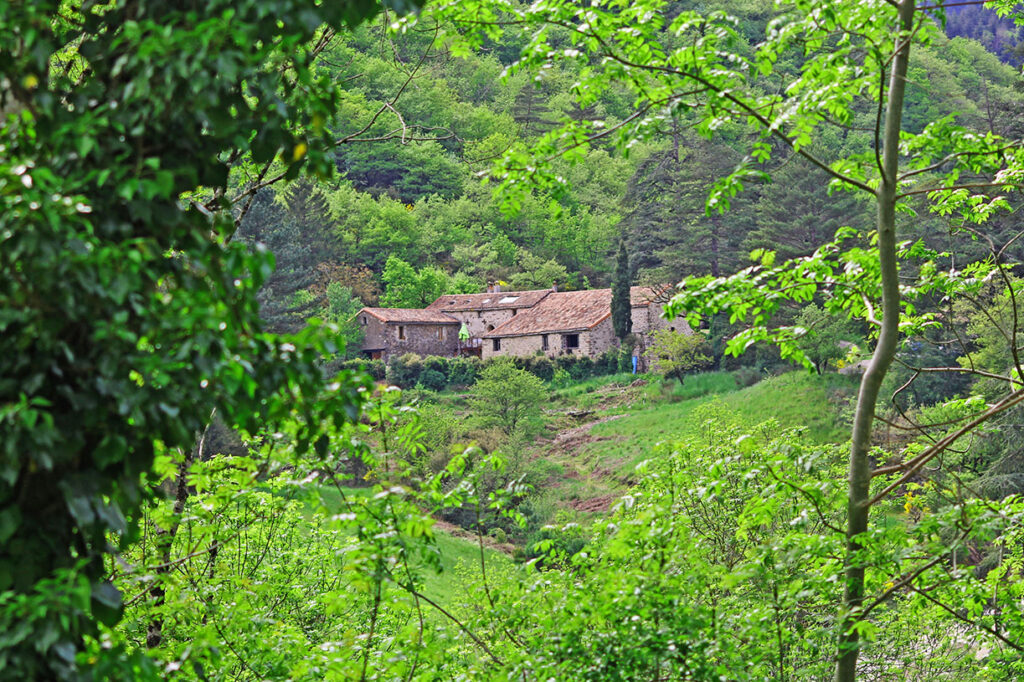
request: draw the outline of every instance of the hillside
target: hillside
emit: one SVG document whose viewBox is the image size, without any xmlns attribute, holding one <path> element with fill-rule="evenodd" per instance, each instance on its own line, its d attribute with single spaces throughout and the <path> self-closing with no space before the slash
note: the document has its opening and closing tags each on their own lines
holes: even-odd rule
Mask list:
<svg viewBox="0 0 1024 682">
<path fill-rule="evenodd" d="M 851 378 L 834 375 L 824 377 L 800 372 L 791 372 L 739 389 L 732 374 L 718 373 L 688 377 L 682 387 L 670 386 L 664 390 L 660 381 L 650 376 L 638 380 L 630 375 L 602 378 L 555 392 L 549 411 L 551 439 L 540 441 L 527 452 L 538 470 L 548 477 L 539 488 L 544 504 L 582 512 L 604 511 L 637 480 L 636 466 L 647 459 L 657 459 L 666 449 L 696 437 L 715 435 L 702 433 L 707 419 L 718 416 L 755 430 L 764 422 L 774 421 L 779 429 L 796 429 L 811 443 L 842 442 L 846 437 L 841 412 L 851 398 L 857 383 Z"/>
<path fill-rule="evenodd" d="M 871 207 L 849 195 L 828 193 L 826 175 L 798 158 L 772 161 L 760 169 L 774 175 L 773 181 L 748 182 L 724 215 L 706 215 L 705 200 L 712 183 L 742 161 L 749 139 L 732 133 L 708 142 L 685 117 L 662 122 L 660 132 L 623 150 L 609 141 L 580 149 L 578 163 L 555 160 L 552 172 L 566 183 L 551 194 L 542 189 L 517 198 L 516 212 L 477 180 L 502 150 L 527 148 L 562 120 L 586 120 L 612 127 L 630 115 L 624 92 L 613 87 L 582 112 L 569 103 L 579 64 L 559 61 L 537 79 L 501 75 L 517 58 L 526 37 L 511 29 L 473 53 L 453 55 L 445 44 L 422 33 L 392 34 L 372 23 L 332 41 L 319 66 L 324 75 L 343 84 L 345 117 L 335 134 L 348 141 L 333 153 L 339 174 L 328 181 L 304 180 L 262 189 L 241 220 L 240 239 L 266 244 L 276 255 L 277 268 L 260 295 L 264 312 L 273 329 L 296 330 L 313 314 L 342 321 L 361 305 L 421 307 L 443 293 L 481 292 L 489 281 L 504 281 L 513 289 L 598 287 L 610 285 L 613 254 L 620 238 L 626 241 L 635 283 L 677 281 L 689 275 L 724 274 L 746 265 L 751 250 L 768 246 L 782 257 L 806 254 L 845 224 L 860 229 L 871 222 Z M 958 110 L 957 122 L 980 132 L 991 130 L 1011 138 L 1024 133 L 1020 76 L 972 39 L 937 36 L 913 54 L 906 117 L 908 131 L 919 131 L 949 106 Z M 815 152 L 828 161 L 848 154 L 864 140 L 856 126 L 869 124 L 874 114 L 859 110 L 857 125 L 847 134 L 816 139 Z M 760 4 L 729 3 L 751 44 L 772 14 Z M 922 236 L 945 249 L 943 221 L 923 211 L 907 227 L 907 237 Z M 353 305 L 330 304 L 326 290 L 333 284 L 348 291 Z M 986 230 L 996 238 L 1011 233 L 1012 223 L 997 215 Z M 982 257 L 984 249 L 970 242 L 960 260 Z M 951 12 L 950 31 L 966 15 Z M 673 3 L 676 12 L 693 3 Z"/>
</svg>

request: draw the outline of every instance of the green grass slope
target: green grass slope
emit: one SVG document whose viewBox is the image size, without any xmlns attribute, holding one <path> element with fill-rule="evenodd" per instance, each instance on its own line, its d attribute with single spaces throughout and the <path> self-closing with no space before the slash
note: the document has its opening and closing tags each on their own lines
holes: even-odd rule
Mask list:
<svg viewBox="0 0 1024 682">
<path fill-rule="evenodd" d="M 609 409 L 600 410 L 595 392 L 581 394 L 577 387 L 566 397 L 591 398 L 595 421 L 561 433 L 535 456 L 543 458 L 551 474 L 549 494 L 553 503 L 584 512 L 599 512 L 624 491 L 638 463 L 651 457 L 656 444 L 676 441 L 699 433 L 702 424 L 697 415 L 700 407 L 715 403 L 735 414 L 740 423 L 752 428 L 774 418 L 782 428 L 802 428 L 807 438 L 817 443 L 840 442 L 846 438 L 847 431 L 839 414 L 841 404 L 854 392 L 856 379 L 832 374 L 820 376 L 798 371 L 767 379 L 747 388 L 738 389 L 730 374 L 717 372 L 687 378 L 682 386 L 670 384 L 658 392 L 654 383 L 627 402 L 605 401 L 613 404 Z M 604 385 L 604 396 L 615 387 Z"/>
</svg>

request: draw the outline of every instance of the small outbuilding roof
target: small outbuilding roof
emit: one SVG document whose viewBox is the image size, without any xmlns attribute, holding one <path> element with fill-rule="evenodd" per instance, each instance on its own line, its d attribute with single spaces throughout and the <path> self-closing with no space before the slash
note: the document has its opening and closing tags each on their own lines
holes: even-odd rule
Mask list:
<svg viewBox="0 0 1024 682">
<path fill-rule="evenodd" d="M 454 294 L 441 296 L 427 307 L 428 310 L 457 311 L 464 311 L 498 309 L 523 309 L 533 307 L 554 292 L 550 289 L 515 292 L 498 292 L 475 294 Z"/>
<path fill-rule="evenodd" d="M 430 324 L 457 325 L 461 322 L 437 310 L 423 309 L 386 308 L 374 308 L 366 307 L 360 310 L 358 314 L 368 314 L 386 323 L 415 324 Z"/>
</svg>

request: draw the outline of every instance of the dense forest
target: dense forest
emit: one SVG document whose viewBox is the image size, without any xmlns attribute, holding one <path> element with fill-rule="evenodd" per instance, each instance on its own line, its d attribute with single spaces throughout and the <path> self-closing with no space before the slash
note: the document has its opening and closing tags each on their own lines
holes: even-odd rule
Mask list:
<svg viewBox="0 0 1024 682">
<path fill-rule="evenodd" d="M 262 296 L 273 329 L 297 329 L 309 315 L 327 313 L 326 286 L 335 281 L 364 305 L 423 307 L 443 293 L 483 291 L 487 281 L 505 281 L 510 289 L 608 287 L 619 237 L 625 238 L 637 282 L 675 282 L 688 275 L 731 273 L 746 264 L 751 250 L 768 246 L 784 257 L 807 255 L 842 226 L 870 224 L 873 208 L 853 196 L 829 194 L 826 174 L 799 158 L 763 163 L 770 178 L 748 185 L 727 214 L 706 216 L 705 203 L 712 183 L 743 160 L 747 141 L 739 132 L 708 140 L 684 118 L 666 119 L 643 141 L 624 150 L 610 140 L 592 146 L 575 162 L 559 161 L 555 173 L 563 182 L 555 190 L 530 194 L 512 215 L 502 208 L 503 199 L 477 179 L 505 149 L 538 140 L 565 117 L 612 127 L 632 114 L 630 96 L 613 88 L 581 111 L 570 97 L 578 66 L 561 61 L 536 79 L 523 72 L 502 79 L 503 72 L 518 58 L 526 37 L 512 30 L 470 54 L 457 56 L 435 33 L 420 29 L 400 35 L 389 34 L 385 25 L 371 23 L 332 41 L 316 66 L 344 87 L 344 124 L 335 134 L 349 141 L 333 153 L 338 172 L 329 182 L 302 181 L 264 190 L 246 210 L 239 236 L 266 244 L 276 255 L 277 267 Z M 968 128 L 1014 138 L 1024 133 L 1020 102 L 1024 86 L 1017 72 L 975 41 L 937 36 L 914 57 L 907 97 L 906 130 L 917 132 L 950 108 Z M 837 160 L 864 144 L 866 131 L 851 127 L 814 140 L 820 157 Z M 922 210 L 918 221 L 907 222 L 906 238 L 924 237 L 939 249 L 946 249 L 949 223 Z M 729 8 L 740 13 L 745 37 L 753 44 L 771 16 L 770 4 Z M 950 13 L 946 28 L 954 37 L 969 8 Z M 1003 218 L 987 227 L 998 238 L 1012 229 Z M 413 278 L 397 274 L 408 265 Z M 687 3 L 672 3 L 678 13 Z"/>
<path fill-rule="evenodd" d="M 0 679 L 109 680 L 1017 680 L 1024 672 L 1024 394 L 1020 308 L 1024 189 L 1024 17 L 1015 3 L 864 2 L 471 0 L 445 4 L 255 0 L 168 3 L 41 1 L 0 7 L 0 147 Z M 495 282 L 507 290 L 613 290 L 614 343 L 603 353 L 544 353 L 492 359 L 394 354 L 382 362 L 361 355 L 363 307 L 423 309 L 442 295 L 479 293 Z M 630 285 L 673 285 L 658 307 L 678 328 L 631 333 Z"/>
</svg>

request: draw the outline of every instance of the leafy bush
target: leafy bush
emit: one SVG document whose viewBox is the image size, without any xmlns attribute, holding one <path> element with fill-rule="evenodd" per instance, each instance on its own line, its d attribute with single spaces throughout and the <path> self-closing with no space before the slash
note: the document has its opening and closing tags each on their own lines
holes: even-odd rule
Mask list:
<svg viewBox="0 0 1024 682">
<path fill-rule="evenodd" d="M 450 385 L 465 386 L 469 386 L 475 382 L 479 373 L 481 362 L 476 358 L 451 358 L 448 363 L 448 381 Z"/>
<path fill-rule="evenodd" d="M 412 387 L 418 382 L 423 369 L 423 364 L 420 356 L 412 353 L 408 353 L 400 356 L 395 356 L 391 358 L 387 366 L 386 375 L 388 381 L 393 384 L 402 387 Z"/>
<path fill-rule="evenodd" d="M 450 367 L 450 363 L 452 359 L 436 356 L 428 356 L 423 359 L 423 367 L 424 371 L 429 370 L 435 371 L 441 373 L 445 378 L 447 384 Z"/>
<path fill-rule="evenodd" d="M 386 367 L 382 360 L 377 359 L 373 360 L 361 359 L 351 359 L 340 363 L 337 368 L 345 370 L 364 372 L 368 374 L 375 380 L 383 380 L 386 375 Z"/>
<path fill-rule="evenodd" d="M 495 361 L 484 369 L 473 389 L 471 407 L 474 413 L 479 415 L 484 424 L 499 426 L 508 436 L 525 427 L 532 421 L 539 417 L 542 403 L 546 397 L 546 391 L 542 382 L 535 376 L 523 370 L 518 369 L 509 361 Z"/>
<path fill-rule="evenodd" d="M 442 391 L 447 385 L 447 379 L 443 373 L 435 369 L 428 369 L 423 370 L 420 374 L 418 384 L 431 391 Z"/>
<path fill-rule="evenodd" d="M 567 370 L 560 368 L 555 369 L 550 383 L 557 388 L 564 388 L 571 384 L 572 379 Z"/>
<path fill-rule="evenodd" d="M 576 380 L 580 380 L 588 378 L 594 374 L 594 362 L 587 356 L 580 356 L 569 366 L 568 370 L 572 378 Z"/>
<path fill-rule="evenodd" d="M 741 366 L 733 372 L 737 385 L 742 388 L 748 387 L 757 383 L 763 378 L 763 374 L 758 368 L 750 366 Z"/>
<path fill-rule="evenodd" d="M 682 382 L 686 374 L 692 371 L 706 368 L 711 365 L 711 359 L 706 353 L 708 349 L 704 337 L 700 334 L 682 334 L 667 330 L 659 330 L 653 334 L 652 342 L 646 352 L 653 371 L 667 378 L 675 378 Z"/>
<path fill-rule="evenodd" d="M 543 381 L 550 381 L 554 374 L 554 365 L 549 357 L 545 355 L 536 355 L 529 358 L 525 369 Z"/>
</svg>

